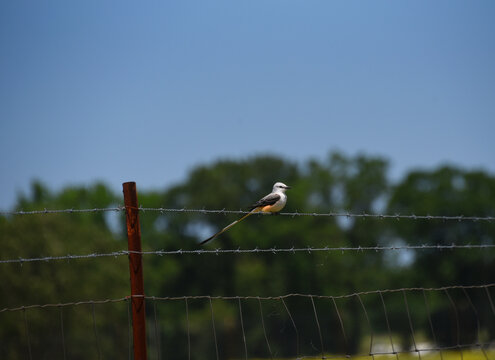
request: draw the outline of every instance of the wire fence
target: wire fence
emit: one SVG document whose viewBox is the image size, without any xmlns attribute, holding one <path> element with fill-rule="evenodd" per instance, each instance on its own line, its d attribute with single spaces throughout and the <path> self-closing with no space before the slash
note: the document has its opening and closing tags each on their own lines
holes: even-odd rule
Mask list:
<svg viewBox="0 0 495 360">
<path fill-rule="evenodd" d="M 131 320 L 130 309 L 134 300 L 144 300 L 148 307 L 149 331 L 148 340 L 153 351 L 149 356 L 159 360 L 168 351 L 173 351 L 180 359 L 202 358 L 194 352 L 196 348 L 209 348 L 211 358 L 288 357 L 303 359 L 323 359 L 383 356 L 394 356 L 399 360 L 399 354 L 416 354 L 420 360 L 422 355 L 435 351 L 444 360 L 443 353 L 449 351 L 459 352 L 462 360 L 465 350 L 478 350 L 486 360 L 495 359 L 495 308 L 492 293 L 495 288 L 495 282 L 481 285 L 456 285 L 441 287 L 413 287 L 356 292 L 342 295 L 330 295 L 293 293 L 275 296 L 220 296 L 206 295 L 184 296 L 156 296 L 134 295 L 108 299 L 21 305 L 0 309 L 0 315 L 22 314 L 26 351 L 29 359 L 36 358 L 36 338 L 30 324 L 30 314 L 35 311 L 54 309 L 59 311 L 58 346 L 65 360 L 70 352 L 67 315 L 63 310 L 90 306 L 90 323 L 94 334 L 93 345 L 98 359 L 103 358 L 107 340 L 104 334 L 109 330 L 100 328 L 95 306 L 114 306 L 123 302 L 127 309 L 127 358 L 132 359 Z M 14 264 L 54 262 L 139 255 L 146 256 L 230 255 L 243 254 L 308 254 L 316 252 L 447 251 L 485 251 L 495 249 L 495 243 L 461 244 L 452 243 L 415 245 L 339 247 L 331 246 L 279 248 L 190 249 L 137 251 L 123 250 L 87 254 L 0 259 L 0 264 Z M 482 222 L 494 222 L 495 216 L 471 216 L 380 214 L 286 212 L 279 215 L 293 217 L 335 217 L 387 220 Z M 77 209 L 48 209 L 24 211 L 0 211 L 1 216 L 15 216 L 124 212 L 130 208 L 122 206 L 105 208 Z M 187 213 L 206 215 L 243 215 L 250 212 L 241 210 L 226 210 L 155 208 L 137 207 L 140 213 L 180 214 Z M 182 313 L 180 323 L 167 324 L 169 312 Z M 367 351 L 362 351 L 362 346 L 354 344 L 356 338 L 368 338 Z M 313 331 L 307 332 L 307 322 L 314 323 Z"/>
<path fill-rule="evenodd" d="M 483 340 L 480 323 L 481 316 L 487 316 L 489 322 L 495 320 L 495 309 L 490 291 L 495 284 L 468 286 L 451 286 L 435 288 L 405 288 L 367 291 L 335 296 L 303 294 L 290 294 L 279 296 L 210 296 L 146 297 L 147 301 L 152 301 L 155 310 L 157 303 L 176 301 L 184 302 L 185 309 L 186 333 L 181 335 L 187 340 L 187 355 L 190 359 L 194 346 L 190 339 L 196 337 L 191 333 L 189 321 L 190 305 L 194 300 L 207 302 L 211 317 L 211 337 L 215 351 L 210 353 L 218 359 L 224 345 L 221 340 L 233 341 L 215 321 L 214 301 L 230 302 L 233 307 L 237 307 L 239 316 L 236 331 L 238 349 L 243 349 L 244 353 L 239 350 L 233 355 L 239 358 L 249 358 L 247 338 L 245 330 L 246 319 L 258 317 L 257 323 L 264 333 L 260 337 L 266 344 L 265 350 L 254 349 L 256 356 L 275 357 L 287 354 L 282 350 L 289 345 L 294 348 L 296 359 L 323 359 L 365 357 L 372 357 L 382 355 L 417 354 L 421 360 L 421 355 L 437 351 L 443 360 L 442 352 L 452 350 L 460 352 L 462 358 L 463 351 L 476 349 L 482 352 L 484 358 L 489 359 L 489 351 L 493 352 L 494 346 L 493 341 Z M 408 303 L 419 298 L 424 304 L 424 313 L 430 325 L 431 337 L 439 340 L 445 335 L 436 328 L 431 312 L 431 303 L 432 293 L 440 294 L 447 298 L 452 306 L 451 313 L 454 319 L 456 335 L 453 344 L 445 344 L 420 343 L 416 341 L 417 334 L 413 324 L 419 320 L 412 316 L 412 308 Z M 398 295 L 402 298 L 407 321 L 406 326 L 402 325 L 402 329 L 406 328 L 412 340 L 411 348 L 405 348 L 394 340 L 395 323 L 391 320 L 397 315 L 390 310 L 386 298 L 392 295 Z M 358 326 L 366 330 L 368 339 L 367 352 L 359 353 L 352 353 L 349 348 L 352 334 L 347 323 L 353 321 L 345 311 L 346 301 L 353 301 L 358 304 Z M 458 290 L 469 303 L 472 317 L 476 323 L 476 335 L 472 341 L 465 340 L 463 312 L 457 310 L 462 300 L 452 294 Z M 304 313 L 303 322 L 313 317 L 316 332 L 309 336 L 297 325 L 301 318 L 296 318 L 291 300 L 297 303 L 297 310 Z M 376 324 L 378 319 L 371 316 L 370 306 L 380 305 L 383 311 L 381 321 L 387 326 L 379 328 Z M 482 310 L 477 297 L 476 306 L 472 291 L 481 291 L 489 305 Z M 258 307 L 259 313 L 251 312 L 247 316 L 246 309 L 248 302 L 254 303 L 253 309 Z M 328 336 L 339 338 L 338 344 L 332 343 Z M 328 355 L 335 352 L 335 348 L 340 348 L 342 355 Z M 160 321 L 155 312 L 154 317 L 155 329 Z M 271 309 L 269 316 L 265 315 L 263 308 Z M 306 300 L 305 306 L 301 306 L 301 300 Z M 333 314 L 328 309 L 334 309 Z"/>
<path fill-rule="evenodd" d="M 415 354 L 421 359 L 422 354 L 438 353 L 442 359 L 447 351 L 459 352 L 462 360 L 463 352 L 477 350 L 488 360 L 495 356 L 495 343 L 482 332 L 482 326 L 489 322 L 495 322 L 495 307 L 491 293 L 495 288 L 495 283 L 481 285 L 451 286 L 433 288 L 417 287 L 366 291 L 340 295 L 292 294 L 277 296 L 183 296 L 171 297 L 149 296 L 131 296 L 113 299 L 93 300 L 64 303 L 40 304 L 0 309 L 0 316 L 4 313 L 21 313 L 24 320 L 25 344 L 32 360 L 34 333 L 29 330 L 29 317 L 32 311 L 51 308 L 58 310 L 59 314 L 50 314 L 60 318 L 58 335 L 60 339 L 58 343 L 64 355 L 70 350 L 66 340 L 69 336 L 64 329 L 63 308 L 90 306 L 89 316 L 94 335 L 92 348 L 97 350 L 99 359 L 102 351 L 100 344 L 104 342 L 100 333 L 95 309 L 95 305 L 108 305 L 125 302 L 127 307 L 133 298 L 144 298 L 151 311 L 149 316 L 151 332 L 148 337 L 154 348 L 150 356 L 159 359 L 165 353 L 174 353 L 179 358 L 196 358 L 195 347 L 202 338 L 209 338 L 211 342 L 209 358 L 222 359 L 227 354 L 238 358 L 287 356 L 287 345 L 293 357 L 300 359 L 327 359 L 369 357 L 387 355 L 396 357 L 402 354 Z M 181 308 L 183 315 L 180 324 L 175 323 L 175 341 L 172 348 L 163 348 L 160 329 L 169 320 L 162 315 Z M 432 314 L 432 304 L 440 297 L 451 306 L 449 323 L 441 327 Z M 367 342 L 365 352 L 353 353 L 350 349 L 351 340 L 356 331 L 348 323 L 355 323 L 358 328 L 365 329 L 361 334 Z M 414 325 L 421 322 L 428 322 L 429 337 L 440 342 L 436 343 L 418 341 L 418 331 Z M 191 323 L 197 320 L 198 303 L 202 303 L 209 314 L 208 320 L 202 319 L 201 326 Z M 405 347 L 396 338 L 396 332 L 405 332 L 412 340 L 409 348 Z M 236 324 L 225 327 L 222 310 L 227 307 L 234 309 L 228 321 Z M 304 331 L 301 322 L 306 322 L 313 318 L 315 332 L 309 334 Z M 402 299 L 402 309 L 391 309 L 390 303 L 394 295 Z M 253 325 L 262 329 L 257 338 L 247 337 L 247 332 Z M 423 304 L 421 312 L 413 311 L 412 302 L 419 302 Z M 229 353 L 228 342 L 234 342 L 236 350 Z M 354 303 L 355 314 L 351 317 L 348 308 Z M 382 308 L 380 315 L 370 309 L 374 307 Z M 129 312 L 127 330 L 130 334 L 131 322 Z M 446 334 L 453 334 L 452 339 L 445 340 Z M 132 343 L 129 338 L 129 360 Z M 403 315 L 397 322 L 398 311 Z M 469 306 L 463 309 L 463 303 L 467 302 Z M 466 330 L 475 333 L 471 337 Z M 179 303 L 180 307 L 170 305 Z"/>
</svg>

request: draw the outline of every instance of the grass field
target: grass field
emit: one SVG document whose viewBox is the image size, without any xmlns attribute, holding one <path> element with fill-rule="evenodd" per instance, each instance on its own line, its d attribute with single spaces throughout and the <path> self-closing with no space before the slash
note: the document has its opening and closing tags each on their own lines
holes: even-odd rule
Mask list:
<svg viewBox="0 0 495 360">
<path fill-rule="evenodd" d="M 461 351 L 441 351 L 441 355 L 439 351 L 427 351 L 421 352 L 421 360 L 495 360 L 495 350 L 487 350 L 484 352 L 480 350 L 465 350 Z M 367 360 L 397 360 L 397 356 L 399 360 L 420 360 L 418 353 L 403 353 L 396 355 L 385 355 L 365 356 L 357 356 L 347 357 L 339 355 L 326 355 L 324 359 L 344 359 Z M 277 358 L 273 360 L 303 359 L 322 359 L 321 356 L 304 356 L 297 358 Z M 265 360 L 267 359 L 254 359 L 252 360 Z"/>
<path fill-rule="evenodd" d="M 435 351 L 421 352 L 421 359 L 424 360 L 485 360 L 495 360 L 495 350 L 487 351 L 484 352 L 480 350 L 465 350 L 461 351 L 442 351 L 441 355 L 439 351 Z M 420 356 L 416 353 L 404 353 L 398 355 L 399 360 L 418 360 Z M 374 357 L 375 360 L 392 360 L 398 358 L 394 355 L 379 355 Z M 360 357 L 360 359 L 368 358 L 372 357 L 367 356 L 365 357 Z"/>
</svg>

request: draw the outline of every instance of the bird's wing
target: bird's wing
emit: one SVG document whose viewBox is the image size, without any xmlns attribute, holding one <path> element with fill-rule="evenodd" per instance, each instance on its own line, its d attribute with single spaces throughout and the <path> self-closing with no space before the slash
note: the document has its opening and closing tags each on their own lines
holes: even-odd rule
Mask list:
<svg viewBox="0 0 495 360">
<path fill-rule="evenodd" d="M 274 204 L 278 201 L 279 201 L 281 197 L 279 194 L 272 193 L 264 197 L 255 203 L 250 207 L 250 210 L 252 210 L 256 208 Z"/>
<path fill-rule="evenodd" d="M 245 215 L 239 219 L 230 224 L 207 239 L 200 242 L 200 246 L 210 241 L 221 234 L 229 229 L 238 223 L 254 213 L 258 212 L 257 208 L 269 205 L 272 205 L 279 201 L 281 197 L 279 194 L 271 193 L 258 201 L 250 207 L 250 212 Z"/>
</svg>

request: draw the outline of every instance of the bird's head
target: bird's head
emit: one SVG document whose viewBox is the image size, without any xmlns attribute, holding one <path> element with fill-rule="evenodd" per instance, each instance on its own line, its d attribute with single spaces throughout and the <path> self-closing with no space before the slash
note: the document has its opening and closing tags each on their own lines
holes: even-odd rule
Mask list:
<svg viewBox="0 0 495 360">
<path fill-rule="evenodd" d="M 280 191 L 285 192 L 286 190 L 291 188 L 292 187 L 288 186 L 281 182 L 276 182 L 273 187 L 273 192 L 276 192 Z"/>
</svg>

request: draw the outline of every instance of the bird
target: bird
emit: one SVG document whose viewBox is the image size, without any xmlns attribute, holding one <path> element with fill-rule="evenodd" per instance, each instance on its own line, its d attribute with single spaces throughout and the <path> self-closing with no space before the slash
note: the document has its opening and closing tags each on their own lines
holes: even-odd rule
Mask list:
<svg viewBox="0 0 495 360">
<path fill-rule="evenodd" d="M 277 213 L 281 211 L 284 207 L 287 201 L 287 196 L 284 192 L 292 187 L 288 186 L 281 182 L 276 182 L 274 185 L 271 193 L 265 196 L 256 202 L 249 208 L 249 212 L 245 215 L 222 229 L 210 237 L 200 243 L 200 245 L 204 245 L 246 218 L 251 215 L 258 212 L 273 213 Z"/>
</svg>

